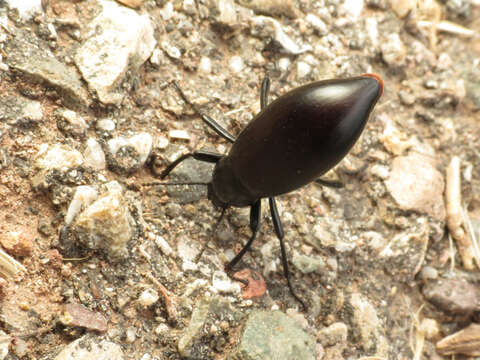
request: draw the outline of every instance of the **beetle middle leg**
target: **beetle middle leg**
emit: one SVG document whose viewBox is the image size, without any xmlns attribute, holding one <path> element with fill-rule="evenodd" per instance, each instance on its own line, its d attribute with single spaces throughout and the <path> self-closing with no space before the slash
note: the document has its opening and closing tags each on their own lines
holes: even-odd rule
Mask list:
<svg viewBox="0 0 480 360">
<path fill-rule="evenodd" d="M 290 273 L 288 267 L 288 263 L 285 246 L 283 240 L 284 234 L 281 222 L 276 204 L 274 197 L 269 197 L 269 204 L 273 223 L 275 232 L 280 243 L 281 254 L 282 264 L 284 271 L 284 275 L 287 281 L 287 284 L 292 295 L 303 307 L 304 309 L 308 309 L 303 301 L 295 292 L 291 283 L 290 278 Z"/>
</svg>

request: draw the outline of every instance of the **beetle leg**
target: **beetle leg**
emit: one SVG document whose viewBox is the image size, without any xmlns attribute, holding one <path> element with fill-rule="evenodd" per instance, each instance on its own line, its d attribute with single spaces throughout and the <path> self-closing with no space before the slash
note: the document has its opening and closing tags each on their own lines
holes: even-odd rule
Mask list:
<svg viewBox="0 0 480 360">
<path fill-rule="evenodd" d="M 336 188 L 340 188 L 344 187 L 344 184 L 340 181 L 334 180 L 330 180 L 318 178 L 318 179 L 315 180 L 315 182 L 321 185 L 328 187 Z"/>
<path fill-rule="evenodd" d="M 191 102 L 184 93 L 179 86 L 176 81 L 172 81 L 173 84 L 179 93 L 181 97 L 187 104 L 191 106 L 197 115 L 199 115 L 204 123 L 208 125 L 212 130 L 225 139 L 233 143 L 235 142 L 235 137 L 232 135 L 223 127 L 215 120 L 209 116 L 201 112 L 196 106 L 196 105 Z"/>
<path fill-rule="evenodd" d="M 268 104 L 268 98 L 270 86 L 270 79 L 268 75 L 266 75 L 262 82 L 260 96 L 261 109 L 263 110 Z"/>
<path fill-rule="evenodd" d="M 222 207 L 221 213 L 214 226 L 212 230 L 212 233 L 215 234 L 217 229 L 223 218 L 226 212 L 227 207 Z M 209 237 L 207 241 L 205 243 L 201 250 L 196 257 L 194 261 L 196 263 L 198 263 L 203 254 L 207 247 L 210 241 L 211 237 Z"/>
<path fill-rule="evenodd" d="M 290 274 L 288 268 L 288 264 L 285 246 L 283 240 L 284 234 L 281 222 L 276 204 L 274 197 L 269 197 L 269 204 L 271 212 L 272 219 L 275 231 L 280 243 L 281 255 L 282 263 L 284 271 L 284 275 L 285 275 L 290 292 L 292 295 L 303 307 L 305 309 L 307 308 L 305 304 L 295 292 L 291 283 L 290 278 Z"/>
<path fill-rule="evenodd" d="M 241 259 L 251 246 L 256 237 L 258 231 L 260 226 L 261 203 L 261 199 L 259 199 L 251 206 L 250 213 L 250 226 L 252 233 L 251 237 L 247 243 L 240 251 L 226 266 L 226 270 L 227 274 L 231 275 L 233 268 Z M 243 283 L 246 281 L 234 278 L 236 280 L 238 280 Z"/>
<path fill-rule="evenodd" d="M 162 179 L 166 177 L 173 169 L 183 161 L 191 157 L 197 160 L 205 162 L 213 163 L 217 163 L 224 155 L 208 151 L 199 150 L 190 153 L 184 154 L 167 166 L 167 168 L 161 173 L 160 178 Z"/>
</svg>

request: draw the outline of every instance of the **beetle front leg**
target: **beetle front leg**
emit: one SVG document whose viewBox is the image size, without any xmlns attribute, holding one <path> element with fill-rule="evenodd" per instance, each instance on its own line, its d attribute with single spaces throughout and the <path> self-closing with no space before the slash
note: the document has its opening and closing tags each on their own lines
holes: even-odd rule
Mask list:
<svg viewBox="0 0 480 360">
<path fill-rule="evenodd" d="M 219 135 L 233 144 L 235 141 L 235 137 L 231 134 L 215 120 L 211 117 L 203 113 L 190 101 L 176 82 L 177 81 L 172 81 L 173 84 L 184 101 L 193 108 L 194 111 L 201 117 L 202 121 L 210 127 L 214 131 Z"/>
<path fill-rule="evenodd" d="M 291 285 L 289 269 L 288 268 L 288 263 L 285 246 L 283 240 L 284 234 L 281 222 L 276 204 L 274 197 L 269 197 L 269 204 L 271 212 L 272 219 L 276 235 L 279 240 L 280 244 L 282 264 L 283 266 L 284 272 L 290 292 L 295 299 L 302 305 L 304 309 L 308 309 L 303 301 L 295 292 L 292 285 Z"/>
<path fill-rule="evenodd" d="M 172 170 L 182 162 L 188 158 L 192 157 L 196 160 L 211 163 L 217 163 L 224 155 L 212 152 L 200 150 L 194 152 L 188 153 L 181 156 L 166 167 L 166 168 L 160 175 L 161 179 L 165 178 Z"/>
<path fill-rule="evenodd" d="M 261 202 L 259 198 L 251 207 L 250 212 L 250 226 L 252 233 L 251 237 L 247 243 L 233 259 L 227 264 L 225 268 L 227 272 L 231 277 L 232 271 L 235 266 L 249 249 L 255 239 L 257 234 L 260 227 Z M 232 276 L 235 280 L 241 281 L 239 282 L 245 283 L 245 280 L 237 279 Z"/>
</svg>

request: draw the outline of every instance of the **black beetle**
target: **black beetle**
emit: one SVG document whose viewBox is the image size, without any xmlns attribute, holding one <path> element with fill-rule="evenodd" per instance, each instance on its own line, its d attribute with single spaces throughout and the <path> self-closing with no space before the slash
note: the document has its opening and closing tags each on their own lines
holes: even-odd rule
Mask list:
<svg viewBox="0 0 480 360">
<path fill-rule="evenodd" d="M 250 205 L 250 226 L 252 234 L 248 242 L 226 266 L 227 273 L 232 274 L 232 269 L 249 249 L 257 234 L 260 225 L 261 199 L 268 197 L 275 232 L 280 242 L 284 272 L 291 294 L 305 307 L 304 303 L 295 293 L 291 284 L 283 239 L 284 235 L 274 197 L 299 188 L 317 179 L 337 164 L 348 152 L 357 140 L 364 128 L 370 114 L 383 91 L 383 82 L 379 75 L 373 74 L 365 74 L 358 77 L 318 81 L 297 88 L 283 95 L 267 106 L 267 101 L 270 82 L 267 76 L 262 84 L 260 97 L 262 110 L 236 138 L 213 119 L 193 105 L 174 81 L 174 84 L 184 101 L 191 106 L 207 125 L 222 137 L 234 144 L 227 155 L 199 150 L 181 156 L 167 167 L 159 176 L 163 179 L 179 164 L 187 158 L 192 157 L 197 160 L 216 164 L 211 181 L 208 185 L 208 197 L 217 206 L 222 207 L 222 216 L 228 206 L 242 207 Z M 320 184 L 329 185 L 328 181 L 320 180 Z"/>
</svg>

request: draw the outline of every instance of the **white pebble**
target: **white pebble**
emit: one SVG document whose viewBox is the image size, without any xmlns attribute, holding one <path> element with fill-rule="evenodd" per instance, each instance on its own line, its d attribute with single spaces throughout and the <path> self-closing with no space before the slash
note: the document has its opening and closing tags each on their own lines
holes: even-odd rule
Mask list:
<svg viewBox="0 0 480 360">
<path fill-rule="evenodd" d="M 244 68 L 244 64 L 243 59 L 239 56 L 234 56 L 230 59 L 229 64 L 229 66 L 232 71 L 236 73 L 237 73 L 241 72 Z"/>
<path fill-rule="evenodd" d="M 149 289 L 144 290 L 140 295 L 137 301 L 140 305 L 144 307 L 148 307 L 152 305 L 158 301 L 159 297 L 159 295 L 157 291 L 153 289 L 149 288 Z"/>
<path fill-rule="evenodd" d="M 115 128 L 115 123 L 113 120 L 109 119 L 101 119 L 103 120 L 99 120 L 96 125 L 97 129 L 105 131 L 113 131 Z"/>
<path fill-rule="evenodd" d="M 155 242 L 158 247 L 159 247 L 163 254 L 170 256 L 173 252 L 172 248 L 170 246 L 166 240 L 161 236 L 155 236 Z"/>
<path fill-rule="evenodd" d="M 297 64 L 297 75 L 299 78 L 303 78 L 310 74 L 311 70 L 311 66 L 308 64 L 302 61 L 299 61 Z"/>
<path fill-rule="evenodd" d="M 291 60 L 290 59 L 286 57 L 283 57 L 278 60 L 278 66 L 280 71 L 284 72 L 288 71 L 289 68 L 291 64 Z"/>
<path fill-rule="evenodd" d="M 239 293 L 241 292 L 240 286 L 238 283 L 234 282 L 229 278 L 228 277 L 226 273 L 222 271 L 215 271 L 213 275 L 212 282 L 213 288 L 215 288 L 218 292 L 223 293 L 234 293 L 232 294 Z"/>
<path fill-rule="evenodd" d="M 207 73 L 211 73 L 212 67 L 210 58 L 206 57 L 202 57 L 199 64 L 199 68 L 202 72 Z"/>
<path fill-rule="evenodd" d="M 169 137 L 173 139 L 188 140 L 186 141 L 190 140 L 190 135 L 184 130 L 170 130 L 169 133 Z"/>
<path fill-rule="evenodd" d="M 106 164 L 105 155 L 102 148 L 98 142 L 92 138 L 87 139 L 87 145 L 84 154 L 85 161 L 86 165 L 92 167 L 93 169 L 100 170 L 105 168 Z"/>
<path fill-rule="evenodd" d="M 97 199 L 99 193 L 93 187 L 89 186 L 78 186 L 76 190 L 75 194 L 68 208 L 65 220 L 66 225 L 69 225 L 80 211 L 81 211 L 82 207 L 85 208 L 89 206 L 93 201 Z"/>
</svg>

